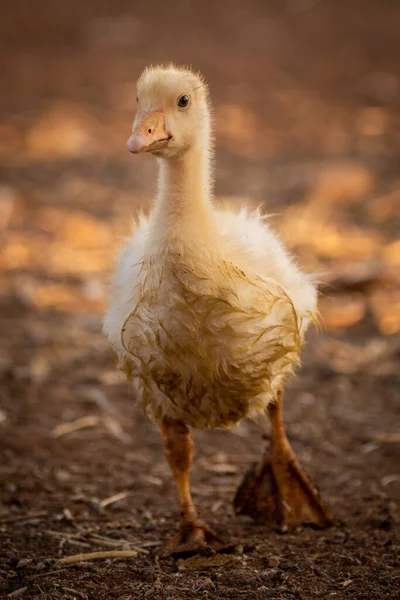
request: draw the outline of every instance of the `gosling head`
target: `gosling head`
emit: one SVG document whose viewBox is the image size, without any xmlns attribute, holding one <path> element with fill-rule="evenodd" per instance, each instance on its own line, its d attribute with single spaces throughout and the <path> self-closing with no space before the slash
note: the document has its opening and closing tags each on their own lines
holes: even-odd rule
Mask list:
<svg viewBox="0 0 400 600">
<path fill-rule="evenodd" d="M 142 74 L 137 83 L 137 113 L 133 123 L 132 134 L 127 143 L 129 151 L 133 153 L 149 152 L 159 157 L 169 159 L 182 157 L 190 148 L 203 147 L 207 145 L 210 135 L 210 120 L 207 85 L 201 76 L 189 69 L 172 66 L 164 67 L 148 67 Z"/>
</svg>

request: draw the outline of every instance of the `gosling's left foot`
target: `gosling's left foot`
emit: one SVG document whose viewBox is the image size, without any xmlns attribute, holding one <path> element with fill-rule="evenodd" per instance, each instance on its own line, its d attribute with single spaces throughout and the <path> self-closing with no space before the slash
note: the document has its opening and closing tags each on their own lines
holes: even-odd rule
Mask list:
<svg viewBox="0 0 400 600">
<path fill-rule="evenodd" d="M 178 534 L 171 539 L 166 548 L 167 553 L 176 558 L 188 557 L 196 554 L 207 555 L 211 555 L 215 553 L 215 545 L 221 543 L 220 537 L 205 523 L 199 519 L 181 522 Z"/>
</svg>

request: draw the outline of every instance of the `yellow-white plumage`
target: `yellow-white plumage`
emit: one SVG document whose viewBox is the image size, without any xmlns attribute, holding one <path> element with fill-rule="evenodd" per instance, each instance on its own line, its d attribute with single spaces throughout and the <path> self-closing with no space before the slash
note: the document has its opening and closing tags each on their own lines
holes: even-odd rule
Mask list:
<svg viewBox="0 0 400 600">
<path fill-rule="evenodd" d="M 172 142 L 165 155 L 158 151 L 161 160 L 159 190 L 153 211 L 148 218 L 140 217 L 119 258 L 103 328 L 118 355 L 120 365 L 131 379 L 137 396 L 141 399 L 149 417 L 159 424 L 166 415 L 193 427 L 230 427 L 246 415 L 251 416 L 264 408 L 275 396 L 285 377 L 299 361 L 300 350 L 306 328 L 316 312 L 316 289 L 309 277 L 303 274 L 288 255 L 260 212 L 217 210 L 210 203 L 208 164 L 209 136 L 208 101 L 205 89 L 198 89 L 198 76 L 188 71 L 170 67 L 145 73 L 141 81 L 141 91 L 148 98 L 157 93 L 158 105 L 162 102 L 163 95 L 176 98 L 180 91 L 192 90 L 193 122 L 198 131 L 196 139 L 188 149 L 187 138 L 189 111 L 185 115 L 185 151 L 180 152 L 179 123 L 175 117 L 169 119 L 170 105 L 150 108 L 163 109 L 166 130 L 172 131 Z M 196 100 L 200 109 L 195 112 Z"/>
</svg>

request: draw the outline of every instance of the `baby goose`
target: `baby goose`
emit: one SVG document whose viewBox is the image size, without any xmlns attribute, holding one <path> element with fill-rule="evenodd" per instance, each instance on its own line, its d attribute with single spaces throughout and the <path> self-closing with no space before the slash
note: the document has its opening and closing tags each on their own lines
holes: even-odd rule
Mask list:
<svg viewBox="0 0 400 600">
<path fill-rule="evenodd" d="M 181 505 L 180 533 L 169 543 L 172 551 L 195 549 L 215 539 L 217 535 L 198 517 L 190 493 L 190 470 L 193 454 L 193 445 L 188 428 L 230 427 L 245 417 L 267 410 L 272 426 L 272 449 L 246 477 L 235 498 L 235 512 L 264 518 L 282 525 L 294 525 L 302 522 L 327 525 L 329 517 L 318 493 L 300 467 L 286 437 L 282 421 L 282 393 L 284 380 L 298 362 L 305 331 L 316 313 L 316 290 L 310 278 L 300 272 L 259 212 L 217 210 L 212 203 L 212 160 L 213 154 L 209 91 L 204 79 L 190 69 L 169 66 L 147 68 L 137 82 L 137 112 L 128 146 L 132 153 L 150 152 L 158 158 L 158 192 L 149 218 L 141 216 L 119 257 L 103 329 L 149 418 L 160 426 L 166 457 L 174 475 Z"/>
</svg>

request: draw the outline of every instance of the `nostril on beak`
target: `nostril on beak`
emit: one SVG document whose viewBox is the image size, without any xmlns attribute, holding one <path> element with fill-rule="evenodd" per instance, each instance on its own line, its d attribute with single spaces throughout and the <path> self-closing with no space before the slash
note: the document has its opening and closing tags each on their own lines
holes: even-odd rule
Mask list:
<svg viewBox="0 0 400 600">
<path fill-rule="evenodd" d="M 152 131 L 152 128 L 148 128 L 148 130 L 147 130 L 149 135 L 151 135 Z"/>
</svg>

